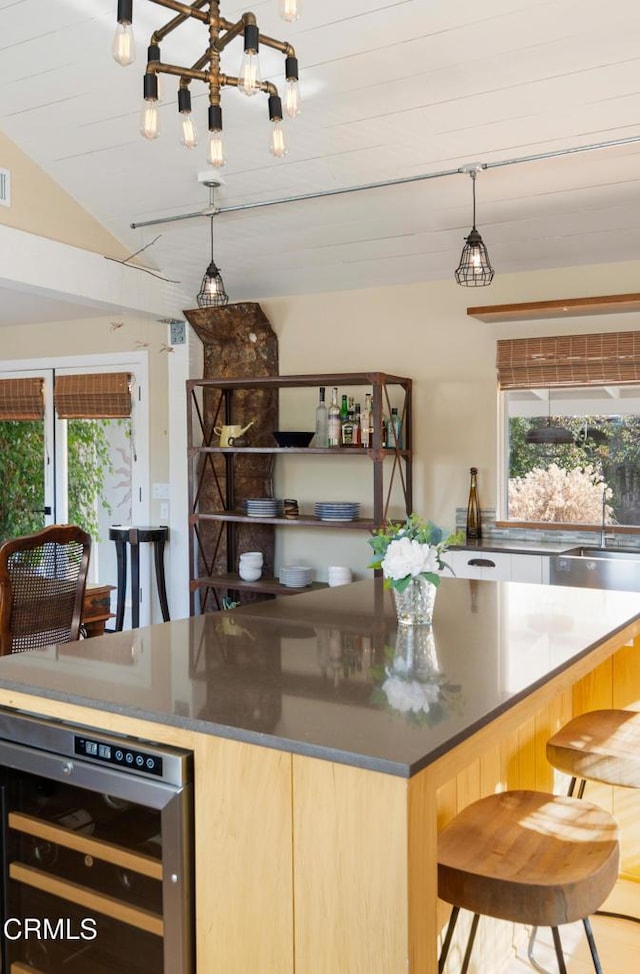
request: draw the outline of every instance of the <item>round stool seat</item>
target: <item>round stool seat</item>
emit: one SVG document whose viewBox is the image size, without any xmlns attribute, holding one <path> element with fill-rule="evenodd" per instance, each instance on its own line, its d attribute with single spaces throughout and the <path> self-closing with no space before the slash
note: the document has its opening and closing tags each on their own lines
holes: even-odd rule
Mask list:
<svg viewBox="0 0 640 974">
<path fill-rule="evenodd" d="M 547 741 L 547 757 L 552 766 L 576 778 L 588 779 L 615 785 L 640 789 L 640 712 L 610 709 L 589 712 L 572 719 Z"/>
<path fill-rule="evenodd" d="M 619 849 L 617 823 L 607 811 L 582 800 L 522 790 L 491 795 L 467 806 L 443 829 L 438 842 L 438 895 L 447 902 L 475 913 L 531 925 L 554 927 L 585 918 L 599 908 L 615 884 L 618 875 Z"/>
</svg>

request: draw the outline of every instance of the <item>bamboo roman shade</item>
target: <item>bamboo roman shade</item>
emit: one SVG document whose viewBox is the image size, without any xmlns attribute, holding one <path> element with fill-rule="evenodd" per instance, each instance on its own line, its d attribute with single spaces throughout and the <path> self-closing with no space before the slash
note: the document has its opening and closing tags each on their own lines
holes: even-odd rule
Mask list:
<svg viewBox="0 0 640 974">
<path fill-rule="evenodd" d="M 99 373 L 95 374 L 80 374 L 56 376 L 54 391 L 54 401 L 57 414 L 60 419 L 80 419 L 125 418 L 130 417 L 132 408 L 131 393 L 132 377 L 130 373 Z"/>
<path fill-rule="evenodd" d="M 585 385 L 599 385 L 640 382 L 640 332 L 626 332 L 502 340 L 497 341 L 497 372 L 500 389 L 527 389 L 539 387 L 565 387 Z"/>
<path fill-rule="evenodd" d="M 44 415 L 44 397 L 43 393 L 44 379 L 40 377 L 32 377 L 28 378 L 12 378 L 0 380 L 0 420 L 41 420 Z"/>
</svg>

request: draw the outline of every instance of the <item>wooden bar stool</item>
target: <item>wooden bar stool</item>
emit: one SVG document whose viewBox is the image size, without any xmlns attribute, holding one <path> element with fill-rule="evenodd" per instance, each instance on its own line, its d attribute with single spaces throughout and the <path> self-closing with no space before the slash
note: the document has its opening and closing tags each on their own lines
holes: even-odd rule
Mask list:
<svg viewBox="0 0 640 974">
<path fill-rule="evenodd" d="M 467 972 L 480 914 L 532 926 L 551 927 L 560 974 L 567 973 L 558 929 L 560 925 L 582 920 L 597 974 L 602 971 L 589 919 L 609 894 L 618 876 L 619 852 L 618 827 L 613 817 L 601 807 L 574 798 L 521 790 L 491 795 L 467 806 L 444 829 L 438 839 L 438 896 L 453 906 L 439 962 L 439 972 L 443 972 L 460 908 L 467 909 L 474 914 L 461 972 Z"/>
<path fill-rule="evenodd" d="M 546 746 L 547 758 L 553 767 L 571 776 L 567 795 L 573 795 L 578 781 L 577 797 L 582 799 L 587 780 L 627 788 L 640 788 L 640 712 L 620 709 L 607 709 L 587 712 L 571 720 L 549 739 Z M 640 918 L 627 914 L 602 910 L 597 910 L 599 915 L 629 920 L 640 924 Z"/>
</svg>

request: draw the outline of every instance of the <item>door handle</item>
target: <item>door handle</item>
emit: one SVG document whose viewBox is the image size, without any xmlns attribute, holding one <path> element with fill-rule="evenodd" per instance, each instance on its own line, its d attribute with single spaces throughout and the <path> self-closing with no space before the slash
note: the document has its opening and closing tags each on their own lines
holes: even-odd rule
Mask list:
<svg viewBox="0 0 640 974">
<path fill-rule="evenodd" d="M 49 516 L 52 512 L 52 506 L 47 505 L 42 508 L 36 509 L 31 509 L 29 513 L 42 513 Z"/>
</svg>

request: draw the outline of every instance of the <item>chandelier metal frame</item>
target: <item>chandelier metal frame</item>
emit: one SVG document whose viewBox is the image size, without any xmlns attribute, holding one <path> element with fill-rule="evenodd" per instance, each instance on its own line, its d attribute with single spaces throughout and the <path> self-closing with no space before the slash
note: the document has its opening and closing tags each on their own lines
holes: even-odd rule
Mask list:
<svg viewBox="0 0 640 974">
<path fill-rule="evenodd" d="M 279 124 L 283 118 L 282 100 L 275 84 L 269 81 L 262 81 L 256 72 L 259 44 L 281 51 L 285 58 L 285 77 L 288 87 L 286 102 L 287 114 L 292 117 L 299 113 L 298 62 L 293 45 L 260 33 L 254 13 L 245 12 L 235 23 L 220 15 L 220 0 L 195 0 L 190 4 L 175 0 L 148 0 L 173 12 L 177 15 L 151 33 L 142 94 L 153 111 L 158 100 L 158 76 L 163 74 L 179 78 L 178 109 L 183 116 L 191 116 L 191 81 L 200 81 L 209 89 L 208 129 L 214 145 L 210 143 L 209 162 L 214 166 L 222 166 L 225 162 L 221 144 L 223 126 L 222 121 L 221 92 L 224 87 L 240 88 L 247 96 L 260 92 L 268 96 L 269 119 L 274 125 L 271 141 L 271 151 L 276 157 L 284 156 L 287 150 Z M 160 44 L 169 34 L 191 20 L 202 23 L 208 33 L 208 43 L 204 51 L 191 66 L 170 63 L 162 60 Z M 242 34 L 244 38 L 244 53 L 243 66 L 248 62 L 245 73 L 235 76 L 222 72 L 220 65 L 221 54 L 230 42 Z M 118 30 L 130 30 L 133 18 L 133 0 L 118 0 Z M 114 57 L 122 64 L 129 64 L 133 59 L 133 53 L 119 56 L 114 45 Z M 142 133 L 148 138 L 156 138 L 157 127 L 152 121 L 150 130 Z M 191 149 L 196 143 L 195 134 L 191 141 L 183 135 L 183 143 Z"/>
</svg>

